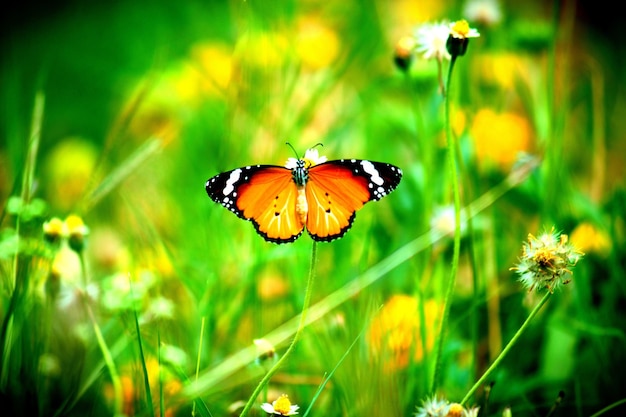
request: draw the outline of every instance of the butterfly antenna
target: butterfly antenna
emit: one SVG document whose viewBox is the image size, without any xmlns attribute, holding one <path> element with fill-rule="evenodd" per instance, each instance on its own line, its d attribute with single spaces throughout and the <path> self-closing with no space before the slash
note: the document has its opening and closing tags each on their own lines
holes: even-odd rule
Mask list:
<svg viewBox="0 0 626 417">
<path fill-rule="evenodd" d="M 296 156 L 296 159 L 300 159 L 300 157 L 295 149 L 290 142 L 286 142 L 286 146 L 287 144 L 294 152 Z"/>
<path fill-rule="evenodd" d="M 287 145 L 293 150 L 296 155 L 296 158 L 299 159 L 300 159 L 300 157 L 295 149 L 290 142 L 286 142 L 286 146 Z M 323 147 L 323 143 L 319 142 L 310 148 L 311 149 L 315 148 L 315 147 L 319 146 Z"/>
</svg>

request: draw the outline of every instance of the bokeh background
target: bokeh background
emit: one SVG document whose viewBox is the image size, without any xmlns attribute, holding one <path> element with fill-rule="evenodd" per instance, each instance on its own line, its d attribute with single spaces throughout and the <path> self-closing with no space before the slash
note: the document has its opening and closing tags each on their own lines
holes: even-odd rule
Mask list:
<svg viewBox="0 0 626 417">
<path fill-rule="evenodd" d="M 590 415 L 626 398 L 625 252 L 624 109 L 623 74 L 625 51 L 616 8 L 599 1 L 279 1 L 133 1 L 99 3 L 73 1 L 21 4 L 2 12 L 0 75 L 0 151 L 2 368 L 0 375 L 2 407 L 17 415 L 113 415 L 116 409 L 128 415 L 236 415 L 274 359 L 252 340 L 266 338 L 280 356 L 293 334 L 303 301 L 312 243 L 306 234 L 291 245 L 266 244 L 251 227 L 210 200 L 203 189 L 207 178 L 248 163 L 283 164 L 293 153 L 287 141 L 300 153 L 319 142 L 328 159 L 359 158 L 393 163 L 405 171 L 401 184 L 389 197 L 360 209 L 353 227 L 341 241 L 318 245 L 312 320 L 293 354 L 258 401 L 271 401 L 283 393 L 313 416 L 412 415 L 429 393 L 434 346 L 451 259 L 451 184 L 447 174 L 445 126 L 437 63 L 414 54 L 406 71 L 393 64 L 397 42 L 425 23 L 466 18 L 480 33 L 456 64 L 450 97 L 464 205 L 486 196 L 463 235 L 460 269 L 444 346 L 441 397 L 458 402 L 518 329 L 539 297 L 519 285 L 513 268 L 526 237 L 555 227 L 585 254 L 568 285 L 557 291 L 493 376 L 488 401 L 482 390 L 471 403 L 481 406 L 481 415 L 500 415 L 509 406 L 514 415 L 547 416 L 562 390 L 565 395 L 552 415 Z M 90 230 L 79 253 L 65 242 L 52 246 L 41 237 L 44 222 L 77 214 Z M 103 347 L 110 353 L 123 394 L 121 398 L 103 356 Z M 511 183 L 511 172 L 523 173 L 521 181 Z M 265 415 L 258 406 L 251 415 Z"/>
</svg>

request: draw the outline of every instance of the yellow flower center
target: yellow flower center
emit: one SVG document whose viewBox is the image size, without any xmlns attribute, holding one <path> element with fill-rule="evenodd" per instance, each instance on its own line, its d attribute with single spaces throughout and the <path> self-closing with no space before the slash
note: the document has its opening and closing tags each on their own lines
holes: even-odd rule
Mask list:
<svg viewBox="0 0 626 417">
<path fill-rule="evenodd" d="M 452 27 L 452 31 L 463 37 L 465 37 L 469 34 L 470 30 L 469 23 L 465 20 L 459 20 L 454 23 Z"/>
<path fill-rule="evenodd" d="M 459 417 L 463 416 L 464 412 L 464 408 L 459 404 L 458 403 L 454 403 L 450 405 L 447 416 L 445 417 Z"/>
<path fill-rule="evenodd" d="M 553 251 L 549 248 L 542 248 L 538 249 L 534 256 L 535 262 L 539 264 L 543 269 L 547 269 L 553 267 L 553 262 L 555 258 Z"/>
<path fill-rule="evenodd" d="M 44 224 L 44 233 L 51 236 L 59 236 L 63 234 L 64 223 L 61 219 L 54 217 L 56 218 L 53 218 L 48 222 Z"/>
<path fill-rule="evenodd" d="M 276 400 L 273 406 L 275 411 L 275 412 L 279 413 L 283 415 L 287 415 L 290 411 L 291 407 L 291 403 L 286 395 L 282 395 Z"/>
<path fill-rule="evenodd" d="M 71 234 L 76 233 L 80 233 L 81 235 L 84 231 L 84 226 L 85 226 L 83 221 L 82 218 L 76 215 L 69 215 L 65 220 L 65 222 L 70 233 Z"/>
<path fill-rule="evenodd" d="M 304 157 L 304 158 L 301 159 L 305 162 L 305 168 L 310 168 L 316 165 L 316 161 L 312 159 Z"/>
</svg>

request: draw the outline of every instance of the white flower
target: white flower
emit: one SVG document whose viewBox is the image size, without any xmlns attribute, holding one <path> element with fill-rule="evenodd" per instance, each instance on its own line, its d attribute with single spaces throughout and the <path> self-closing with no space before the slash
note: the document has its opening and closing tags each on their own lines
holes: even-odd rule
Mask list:
<svg viewBox="0 0 626 417">
<path fill-rule="evenodd" d="M 304 156 L 302 159 L 305 163 L 305 167 L 309 168 L 327 161 L 327 158 L 324 156 L 320 156 L 316 148 L 312 148 L 307 150 L 306 151 Z M 293 169 L 297 167 L 297 162 L 298 164 L 299 159 L 295 158 L 288 158 L 287 163 L 286 161 L 285 167 L 289 169 Z"/>
<path fill-rule="evenodd" d="M 171 319 L 174 317 L 175 309 L 175 305 L 173 301 L 165 297 L 161 296 L 158 296 L 151 300 L 147 308 L 145 313 L 144 320 L 149 321 L 159 319 Z"/>
<path fill-rule="evenodd" d="M 297 410 L 299 409 L 299 405 L 292 405 L 289 400 L 287 395 L 283 394 L 276 400 L 272 404 L 266 403 L 262 404 L 261 407 L 265 412 L 269 414 L 287 416 L 294 415 L 298 414 Z"/>
<path fill-rule="evenodd" d="M 447 236 L 453 236 L 455 232 L 456 222 L 454 205 L 447 205 L 445 206 L 439 206 L 434 209 L 434 212 L 430 222 L 431 229 L 435 232 Z M 466 230 L 466 212 L 461 210 L 461 234 L 465 234 Z"/>
<path fill-rule="evenodd" d="M 441 22 L 437 23 L 427 23 L 420 26 L 415 32 L 415 36 L 417 44 L 416 51 L 422 54 L 423 59 L 436 59 L 440 61 L 444 59 L 450 60 L 451 56 L 447 50 L 446 45 L 447 40 L 450 34 L 450 26 L 448 22 Z"/>
<path fill-rule="evenodd" d="M 463 15 L 467 17 L 469 20 L 481 23 L 487 26 L 497 25 L 502 19 L 501 9 L 498 0 L 470 0 L 465 4 Z"/>
<path fill-rule="evenodd" d="M 471 407 L 473 408 L 468 408 L 464 410 L 464 417 L 478 417 L 478 416 L 480 409 L 479 407 Z"/>
<path fill-rule="evenodd" d="M 461 20 L 457 21 L 448 24 L 449 32 L 449 36 L 458 39 L 465 39 L 479 37 L 480 33 L 475 28 L 471 28 L 466 20 Z"/>
<path fill-rule="evenodd" d="M 423 401 L 422 407 L 418 407 L 415 417 L 443 417 L 447 416 L 449 408 L 448 402 L 444 399 L 439 399 L 435 396 L 434 396 Z"/>
</svg>

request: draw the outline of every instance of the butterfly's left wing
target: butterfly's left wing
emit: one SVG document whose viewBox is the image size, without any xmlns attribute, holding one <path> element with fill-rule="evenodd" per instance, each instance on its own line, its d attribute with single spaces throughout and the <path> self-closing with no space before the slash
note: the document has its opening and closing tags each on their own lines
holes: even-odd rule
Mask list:
<svg viewBox="0 0 626 417">
<path fill-rule="evenodd" d="M 258 233 L 267 241 L 278 243 L 294 242 L 303 231 L 304 226 L 296 212 L 297 188 L 292 179 L 292 171 L 282 166 L 265 165 L 257 165 L 240 168 L 219 174 L 206 182 L 206 191 L 213 201 L 221 204 L 239 217 L 243 219 L 252 221 Z"/>
<path fill-rule="evenodd" d="M 374 200 L 379 200 L 396 188 L 402 177 L 402 172 L 400 168 L 386 163 L 351 159 L 353 160 L 335 160 L 322 163 L 309 169 L 309 179 L 306 185 L 306 196 L 308 204 L 307 230 L 313 239 L 317 241 L 330 241 L 340 238 L 349 230 L 355 217 L 355 212 L 368 202 Z"/>
</svg>

